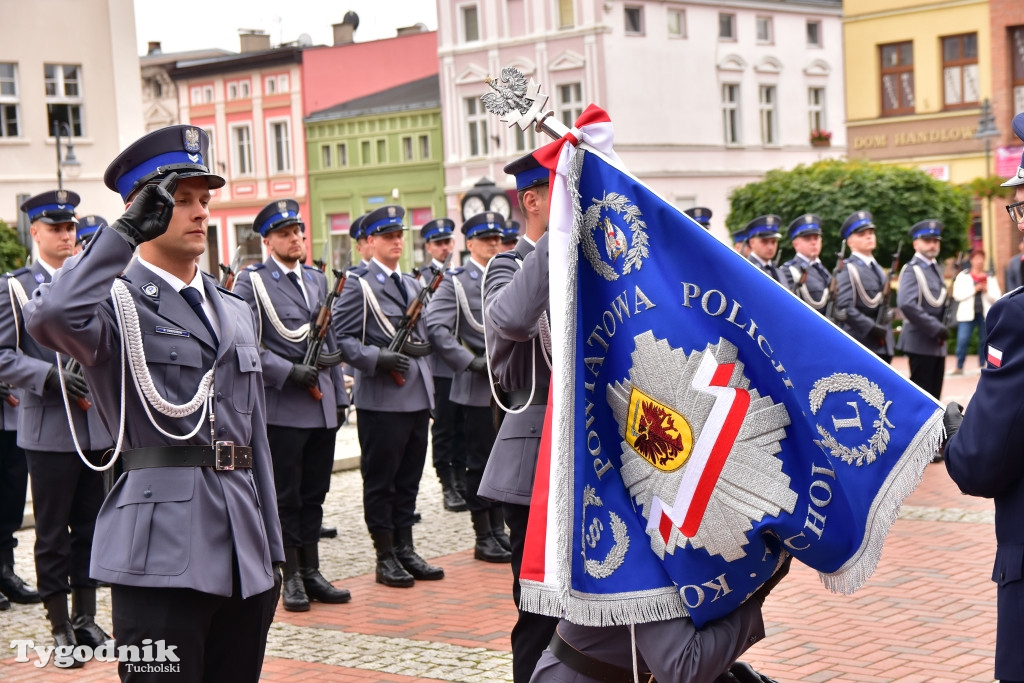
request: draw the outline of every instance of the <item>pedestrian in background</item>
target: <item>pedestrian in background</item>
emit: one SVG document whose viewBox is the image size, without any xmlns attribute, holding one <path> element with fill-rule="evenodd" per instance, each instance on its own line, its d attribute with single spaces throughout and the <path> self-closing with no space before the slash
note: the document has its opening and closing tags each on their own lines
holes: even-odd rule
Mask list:
<svg viewBox="0 0 1024 683">
<path fill-rule="evenodd" d="M 958 305 L 956 318 L 958 323 L 956 352 L 958 365 L 952 374 L 961 375 L 974 328 L 978 329 L 978 344 L 979 368 L 986 367 L 986 355 L 985 351 L 986 337 L 985 319 L 991 306 L 1001 295 L 998 283 L 994 277 L 989 277 L 984 270 L 985 252 L 981 249 L 974 249 L 970 255 L 970 268 L 959 273 L 954 280 L 953 296 Z"/>
</svg>

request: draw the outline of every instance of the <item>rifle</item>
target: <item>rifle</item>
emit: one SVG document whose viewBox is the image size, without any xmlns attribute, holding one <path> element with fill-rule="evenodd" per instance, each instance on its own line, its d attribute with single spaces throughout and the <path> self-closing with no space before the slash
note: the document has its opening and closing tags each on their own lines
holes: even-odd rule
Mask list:
<svg viewBox="0 0 1024 683">
<path fill-rule="evenodd" d="M 68 358 L 68 360 L 64 363 L 63 368 L 64 371 L 78 375 L 82 375 L 80 363 L 73 358 Z M 82 396 L 75 399 L 77 406 L 83 411 L 87 411 L 92 407 L 92 403 L 86 397 Z"/>
<path fill-rule="evenodd" d="M 222 276 L 220 285 L 225 289 L 232 291 L 237 271 L 240 264 L 241 256 L 241 246 L 236 247 L 235 253 L 230 265 L 219 264 Z"/>
<path fill-rule="evenodd" d="M 891 267 L 886 281 L 883 286 L 882 293 L 882 300 L 876 314 L 876 324 L 884 326 L 891 326 L 891 310 L 890 299 L 893 277 L 899 278 L 899 269 L 900 253 L 902 246 L 902 239 L 898 244 L 897 249 L 892 256 Z"/>
<path fill-rule="evenodd" d="M 845 240 L 841 242 L 841 248 L 837 255 L 837 259 L 831 274 L 831 278 L 828 286 L 829 296 L 824 315 L 828 319 L 840 324 L 846 317 L 845 312 L 836 310 L 838 290 L 838 275 L 844 269 L 845 259 L 846 244 Z"/>
<path fill-rule="evenodd" d="M 956 315 L 957 304 L 953 297 L 954 282 L 960 271 L 959 267 L 962 257 L 962 251 L 957 253 L 954 263 L 954 275 L 948 286 L 947 292 L 947 296 L 942 317 L 943 324 L 948 328 L 952 328 L 957 324 Z"/>
<path fill-rule="evenodd" d="M 308 345 L 303 364 L 317 367 L 320 360 L 323 344 L 330 328 L 331 310 L 334 302 L 341 292 L 347 279 L 346 270 L 332 269 L 334 275 L 336 279 L 335 285 L 328 294 L 326 299 L 321 305 L 316 318 L 309 331 Z M 324 398 L 317 385 L 308 387 L 309 394 L 318 402 Z"/>
<path fill-rule="evenodd" d="M 388 345 L 388 351 L 401 352 L 404 347 L 421 315 L 423 308 L 437 289 L 443 279 L 444 274 L 448 269 L 452 257 L 449 253 L 442 267 L 434 272 L 431 280 L 426 286 L 422 287 L 417 296 L 409 305 L 397 329 L 394 337 Z M 402 387 L 405 383 L 405 377 L 397 370 L 392 370 L 390 374 L 397 385 Z"/>
<path fill-rule="evenodd" d="M 322 252 L 321 259 L 314 259 L 313 263 L 320 271 L 326 273 L 329 245 L 325 239 Z"/>
<path fill-rule="evenodd" d="M 8 405 L 12 407 L 17 407 L 20 403 L 19 399 L 11 393 L 12 386 L 3 382 L 0 382 L 0 396 L 2 396 Z"/>
</svg>

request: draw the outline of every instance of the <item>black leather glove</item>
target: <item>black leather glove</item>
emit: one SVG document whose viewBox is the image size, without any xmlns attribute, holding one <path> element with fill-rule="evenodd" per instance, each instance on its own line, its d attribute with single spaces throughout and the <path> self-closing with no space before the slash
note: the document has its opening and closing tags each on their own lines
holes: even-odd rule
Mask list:
<svg viewBox="0 0 1024 683">
<path fill-rule="evenodd" d="M 346 406 L 342 406 L 338 405 L 336 410 L 337 420 L 337 424 L 340 428 L 346 421 Z"/>
<path fill-rule="evenodd" d="M 476 356 L 471 361 L 467 368 L 469 371 L 484 375 L 487 375 L 487 359 L 481 356 Z"/>
<path fill-rule="evenodd" d="M 396 370 L 403 373 L 410 367 L 410 359 L 405 355 L 385 349 L 380 349 L 376 369 L 388 372 Z"/>
<path fill-rule="evenodd" d="M 5 400 L 11 395 L 10 386 L 3 382 L 0 382 L 0 402 Z"/>
<path fill-rule="evenodd" d="M 88 391 L 88 387 L 84 378 L 77 374 L 61 369 L 60 372 L 63 376 L 65 385 L 68 395 L 74 398 L 78 398 L 85 397 Z M 51 366 L 48 372 L 44 385 L 44 389 L 50 390 L 59 388 L 58 369 L 56 366 Z"/>
<path fill-rule="evenodd" d="M 950 334 L 948 328 L 942 327 L 936 335 L 937 341 L 944 343 L 948 340 Z"/>
<path fill-rule="evenodd" d="M 312 387 L 317 385 L 318 376 L 318 372 L 315 367 L 303 364 L 295 363 L 290 370 L 288 375 L 287 380 L 303 387 Z"/>
<path fill-rule="evenodd" d="M 753 599 L 758 600 L 759 604 L 763 605 L 768 595 L 788 573 L 792 559 L 792 555 L 789 555 L 772 577 L 767 580 L 752 596 Z"/>
<path fill-rule="evenodd" d="M 963 419 L 963 407 L 959 404 L 955 402 L 950 402 L 947 406 L 943 418 L 943 423 L 946 434 L 946 438 L 942 450 L 944 451 L 945 445 L 958 431 Z"/>
<path fill-rule="evenodd" d="M 872 326 L 870 335 L 879 341 L 879 344 L 884 344 L 887 338 L 889 328 L 882 325 L 876 324 Z"/>
<path fill-rule="evenodd" d="M 175 205 L 174 194 L 177 184 L 177 174 L 172 172 L 161 183 L 147 185 L 140 191 L 122 216 L 108 226 L 123 235 L 133 249 L 142 243 L 160 236 L 167 230 Z"/>
<path fill-rule="evenodd" d="M 716 678 L 714 683 L 776 683 L 778 682 L 755 670 L 748 664 L 741 661 L 736 661 L 730 668 L 730 669 Z"/>
<path fill-rule="evenodd" d="M 274 582 L 275 602 L 279 597 L 281 592 L 281 588 L 283 584 L 283 570 L 284 562 L 275 562 L 273 565 Z"/>
</svg>

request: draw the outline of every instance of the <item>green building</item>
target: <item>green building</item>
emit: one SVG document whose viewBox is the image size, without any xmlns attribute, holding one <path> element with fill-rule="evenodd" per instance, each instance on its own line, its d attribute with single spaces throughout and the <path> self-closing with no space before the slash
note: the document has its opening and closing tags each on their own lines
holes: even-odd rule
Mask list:
<svg viewBox="0 0 1024 683">
<path fill-rule="evenodd" d="M 419 228 L 427 221 L 445 215 L 444 176 L 439 78 L 434 75 L 311 113 L 305 120 L 309 181 L 312 251 L 315 258 L 320 258 L 326 240 L 329 246 L 329 262 L 338 267 L 348 257 L 348 263 L 359 263 L 359 257 L 348 236 L 350 221 L 364 213 L 388 204 L 398 204 L 406 210 L 407 244 L 400 266 L 406 272 L 424 260 Z"/>
</svg>

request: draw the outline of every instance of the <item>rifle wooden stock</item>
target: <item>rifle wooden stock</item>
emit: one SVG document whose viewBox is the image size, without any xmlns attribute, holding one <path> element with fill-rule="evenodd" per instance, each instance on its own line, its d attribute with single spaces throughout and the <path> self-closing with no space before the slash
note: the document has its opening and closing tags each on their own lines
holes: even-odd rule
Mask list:
<svg viewBox="0 0 1024 683">
<path fill-rule="evenodd" d="M 20 405 L 20 401 L 17 397 L 10 393 L 8 393 L 5 400 L 8 405 L 12 407 L 16 407 Z"/>
<path fill-rule="evenodd" d="M 335 300 L 339 295 L 347 280 L 345 271 L 335 269 L 336 282 L 334 287 L 328 294 L 327 298 L 321 305 L 316 318 L 310 331 L 310 335 L 306 353 L 304 359 L 304 364 L 316 367 L 325 338 L 329 329 L 332 314 L 331 309 Z M 323 400 L 323 395 L 318 386 L 315 385 L 307 388 L 311 397 L 318 401 Z"/>
</svg>

